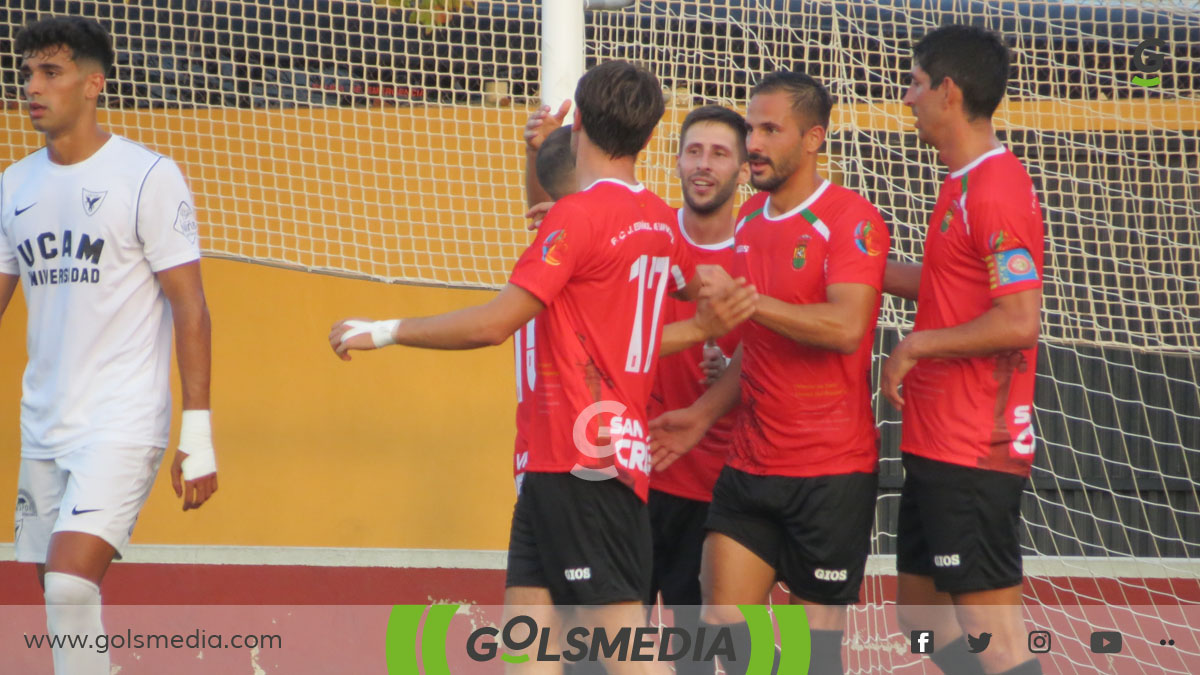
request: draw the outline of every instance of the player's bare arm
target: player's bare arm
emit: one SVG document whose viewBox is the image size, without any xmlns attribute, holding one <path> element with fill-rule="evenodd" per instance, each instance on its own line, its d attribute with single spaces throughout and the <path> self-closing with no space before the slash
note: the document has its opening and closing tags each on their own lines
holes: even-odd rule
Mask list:
<svg viewBox="0 0 1200 675">
<path fill-rule="evenodd" d="M 757 310 L 752 319 L 761 325 L 796 342 L 849 355 L 857 350 L 876 313 L 878 292 L 868 284 L 839 283 L 829 285 L 826 289 L 827 303 L 792 304 L 767 296 L 760 296 Z"/>
<path fill-rule="evenodd" d="M 526 146 L 526 186 L 527 206 L 533 206 L 540 203 L 553 201 L 538 179 L 535 164 L 535 159 L 539 148 L 549 134 L 561 126 L 571 105 L 571 100 L 562 103 L 558 111 L 552 113 L 550 106 L 542 106 L 532 115 L 524 127 L 523 134 Z"/>
<path fill-rule="evenodd" d="M 19 282 L 19 276 L 0 273 L 0 318 L 1 320 Z"/>
<path fill-rule="evenodd" d="M 384 321 L 345 319 L 334 324 L 329 335 L 330 346 L 342 360 L 350 360 L 350 350 L 371 350 L 394 344 L 430 349 L 455 350 L 472 349 L 501 344 L 518 329 L 546 308 L 537 297 L 525 289 L 510 283 L 495 298 L 484 304 L 433 316 Z"/>
<path fill-rule="evenodd" d="M 174 457 L 171 470 L 172 482 L 177 497 L 183 497 L 183 511 L 199 508 L 217 491 L 217 477 L 208 414 L 210 408 L 211 348 L 211 322 L 203 290 L 199 262 L 195 261 L 160 271 L 156 276 L 171 306 L 183 400 L 183 420 L 179 447 Z"/>
<path fill-rule="evenodd" d="M 881 393 L 898 409 L 903 407 L 904 400 L 898 389 L 904 377 L 920 359 L 935 358 L 967 358 L 1027 349 L 1036 345 L 1040 329 L 1041 290 L 1035 288 L 997 297 L 989 310 L 971 321 L 948 328 L 912 332 L 900 342 L 883 365 L 880 380 Z"/>
<path fill-rule="evenodd" d="M 918 299 L 921 270 L 921 264 L 892 260 L 888 260 L 886 265 L 883 283 L 883 291 L 888 294 L 915 301 Z"/>
<path fill-rule="evenodd" d="M 663 471 L 697 444 L 715 422 L 734 409 L 740 402 L 740 387 L 742 355 L 742 348 L 739 344 L 728 366 L 712 386 L 688 408 L 670 411 L 649 422 L 654 471 Z"/>
</svg>

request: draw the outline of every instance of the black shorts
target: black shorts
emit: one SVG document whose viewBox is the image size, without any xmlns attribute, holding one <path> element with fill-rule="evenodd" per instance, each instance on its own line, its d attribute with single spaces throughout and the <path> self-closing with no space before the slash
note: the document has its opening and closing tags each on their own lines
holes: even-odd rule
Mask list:
<svg viewBox="0 0 1200 675">
<path fill-rule="evenodd" d="M 704 539 L 706 535 L 705 527 L 709 506 L 708 502 L 698 501 L 651 489 L 648 504 L 653 543 L 653 569 L 648 604 L 654 604 L 660 591 L 665 605 L 702 605 L 702 598 L 699 578 Z"/>
<path fill-rule="evenodd" d="M 875 516 L 878 481 L 877 473 L 855 473 L 813 477 L 762 476 L 746 473 L 727 466 L 722 471 L 715 487 L 706 528 L 735 539 L 773 567 L 777 575 L 794 595 L 811 602 L 834 605 L 857 603 L 870 547 L 871 531 Z"/>
<path fill-rule="evenodd" d="M 648 595 L 652 555 L 648 508 L 635 493 L 618 480 L 589 481 L 567 473 L 547 473 L 527 472 L 513 515 L 508 556 L 506 587 L 530 587 L 547 588 L 554 603 L 560 605 L 598 605 L 632 601 L 643 602 Z"/>
<path fill-rule="evenodd" d="M 1005 588 L 1021 584 L 1023 575 L 1020 547 L 1020 506 L 1026 478 L 1014 474 L 957 465 L 904 453 L 905 478 L 899 508 L 897 538 L 897 571 L 904 573 L 932 577 L 938 592 L 959 593 Z"/>
</svg>

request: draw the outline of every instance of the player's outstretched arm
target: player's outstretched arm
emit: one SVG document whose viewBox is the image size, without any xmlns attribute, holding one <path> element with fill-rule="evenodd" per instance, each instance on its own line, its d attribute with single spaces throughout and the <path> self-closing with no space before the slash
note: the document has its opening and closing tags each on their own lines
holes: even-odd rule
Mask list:
<svg viewBox="0 0 1200 675">
<path fill-rule="evenodd" d="M 0 318 L 2 318 L 19 282 L 19 276 L 15 275 L 0 273 Z"/>
<path fill-rule="evenodd" d="M 761 296 L 753 320 L 763 326 L 799 343 L 849 355 L 857 350 L 877 311 L 878 292 L 868 284 L 850 283 L 834 283 L 826 287 L 827 303 L 791 304 L 769 296 Z"/>
<path fill-rule="evenodd" d="M 899 410 L 905 403 L 898 389 L 904 377 L 921 358 L 967 358 L 1023 350 L 1036 346 L 1040 329 L 1041 289 L 1033 288 L 993 298 L 992 307 L 973 320 L 953 327 L 912 332 L 898 344 L 882 367 L 880 381 L 880 391 Z"/>
<path fill-rule="evenodd" d="M 184 264 L 159 271 L 156 276 L 171 306 L 183 399 L 180 442 L 171 467 L 172 483 L 178 497 L 183 497 L 183 510 L 199 508 L 217 491 L 216 461 L 212 443 L 210 414 L 211 340 L 211 322 L 203 290 L 199 260 Z"/>
<path fill-rule="evenodd" d="M 911 263 L 888 259 L 883 280 L 883 291 L 889 294 L 915 301 L 918 299 L 921 270 L 921 263 Z"/>
<path fill-rule="evenodd" d="M 510 282 L 497 296 L 487 303 L 435 316 L 379 321 L 348 319 L 334 324 L 329 335 L 330 346 L 342 360 L 350 360 L 350 350 L 371 350 L 394 344 L 431 349 L 455 350 L 472 349 L 501 344 L 518 329 L 544 309 L 542 302 L 530 292 Z"/>
<path fill-rule="evenodd" d="M 653 468 L 656 472 L 668 467 L 698 443 L 713 424 L 737 406 L 740 401 L 740 388 L 742 349 L 739 345 L 727 367 L 720 377 L 697 401 L 687 408 L 667 412 L 649 422 Z"/>
</svg>

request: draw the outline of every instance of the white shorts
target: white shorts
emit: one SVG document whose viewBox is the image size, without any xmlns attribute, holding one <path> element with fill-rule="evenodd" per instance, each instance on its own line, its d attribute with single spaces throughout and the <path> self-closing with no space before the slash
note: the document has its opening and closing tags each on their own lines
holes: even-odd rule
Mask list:
<svg viewBox="0 0 1200 675">
<path fill-rule="evenodd" d="M 86 447 L 55 459 L 21 459 L 15 515 L 15 533 L 14 544 L 16 560 L 22 562 L 45 563 L 51 534 L 62 531 L 84 532 L 102 538 L 116 549 L 118 559 L 128 542 L 140 510 L 148 497 L 165 451 L 158 448 Z"/>
</svg>

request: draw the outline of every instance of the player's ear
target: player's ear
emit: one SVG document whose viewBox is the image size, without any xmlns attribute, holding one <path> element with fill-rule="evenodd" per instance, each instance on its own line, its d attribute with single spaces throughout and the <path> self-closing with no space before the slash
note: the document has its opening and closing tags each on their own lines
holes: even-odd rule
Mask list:
<svg viewBox="0 0 1200 675">
<path fill-rule="evenodd" d="M 90 67 L 85 71 L 84 78 L 84 95 L 87 100 L 97 100 L 104 92 L 106 79 L 102 71 L 97 67 Z"/>
<path fill-rule="evenodd" d="M 743 160 L 739 168 L 737 175 L 737 183 L 739 186 L 747 184 L 750 179 L 750 169 L 748 161 Z"/>
<path fill-rule="evenodd" d="M 824 143 L 826 135 L 826 130 L 825 126 L 818 124 L 814 124 L 805 132 L 803 140 L 805 151 L 812 153 L 818 153 L 821 149 Z"/>
<path fill-rule="evenodd" d="M 939 88 L 942 93 L 944 105 L 948 108 L 954 109 L 961 108 L 963 104 L 963 96 L 961 88 L 947 75 Z"/>
</svg>

